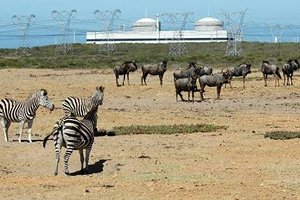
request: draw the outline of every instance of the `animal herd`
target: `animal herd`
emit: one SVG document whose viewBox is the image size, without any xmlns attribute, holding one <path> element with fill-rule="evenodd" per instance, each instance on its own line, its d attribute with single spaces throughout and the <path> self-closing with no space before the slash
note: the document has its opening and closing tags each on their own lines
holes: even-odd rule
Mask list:
<svg viewBox="0 0 300 200">
<path fill-rule="evenodd" d="M 94 140 L 94 135 L 97 130 L 97 115 L 98 107 L 102 104 L 104 96 L 104 86 L 96 87 L 96 93 L 90 98 L 67 97 L 62 104 L 65 115 L 56 122 L 51 133 L 44 138 L 43 145 L 45 147 L 48 139 L 52 137 L 54 142 L 56 158 L 55 176 L 58 174 L 58 164 L 60 160 L 60 155 L 62 146 L 66 148 L 64 159 L 65 170 L 65 174 L 69 175 L 68 162 L 71 155 L 74 150 L 79 150 L 82 171 L 86 171 L 89 160 L 89 156 Z M 50 111 L 54 111 L 54 104 L 49 100 L 47 91 L 45 89 L 41 89 L 30 96 L 24 101 L 19 101 L 7 98 L 2 99 L 0 102 L 0 119 L 2 123 L 5 141 L 8 142 L 8 130 L 12 122 L 20 123 L 19 134 L 19 142 L 22 142 L 22 133 L 25 122 L 28 123 L 28 140 L 31 144 L 32 127 L 36 112 L 40 106 L 47 107 Z M 78 119 L 78 117 L 83 117 L 83 119 Z M 85 150 L 85 157 L 83 151 L 83 150 Z M 85 162 L 85 168 L 84 165 L 84 160 Z"/>
<path fill-rule="evenodd" d="M 68 161 L 73 151 L 78 150 L 80 154 L 81 170 L 86 171 L 88 166 L 89 156 L 94 140 L 94 135 L 97 131 L 97 115 L 98 107 L 103 104 L 104 92 L 104 86 L 96 87 L 96 91 L 90 98 L 68 97 L 62 102 L 63 110 L 65 114 L 55 124 L 52 131 L 43 139 L 43 146 L 45 147 L 48 139 L 52 137 L 54 142 L 56 159 L 55 171 L 54 174 L 58 175 L 58 165 L 60 160 L 61 148 L 65 146 L 66 150 L 64 158 L 65 174 L 69 174 Z M 245 87 L 245 78 L 251 71 L 251 64 L 247 63 L 243 63 L 236 67 L 224 69 L 220 72 L 214 73 L 212 67 L 202 66 L 198 66 L 196 62 L 189 62 L 188 67 L 180 72 L 174 72 L 173 74 L 176 97 L 176 101 L 178 101 L 178 95 L 184 101 L 182 93 L 183 91 L 188 93 L 188 99 L 190 102 L 190 92 L 192 95 L 192 101 L 194 101 L 194 92 L 200 92 L 200 99 L 202 102 L 206 86 L 217 88 L 217 98 L 220 98 L 220 94 L 222 85 L 230 84 L 231 88 L 231 81 L 234 76 L 243 76 L 243 87 Z M 22 142 L 22 133 L 25 122 L 28 124 L 28 140 L 31 144 L 32 127 L 34 118 L 35 118 L 37 109 L 41 106 L 48 108 L 50 111 L 54 111 L 54 105 L 48 97 L 47 90 L 41 89 L 36 92 L 28 96 L 27 100 L 19 101 L 9 98 L 5 98 L 0 101 L 0 120 L 2 124 L 5 142 L 9 141 L 8 136 L 8 130 L 12 122 L 20 124 L 18 141 Z M 167 69 L 167 61 L 163 60 L 155 65 L 145 65 L 141 67 L 142 70 L 141 85 L 147 85 L 146 79 L 149 74 L 159 76 L 161 86 L 163 83 L 163 76 Z M 267 86 L 267 80 L 269 74 L 275 76 L 275 85 L 279 86 L 279 79 L 281 79 L 280 68 L 267 61 L 263 61 L 261 67 L 265 86 Z M 123 75 L 123 81 L 122 85 L 124 85 L 126 74 L 129 85 L 129 73 L 135 71 L 139 68 L 133 60 L 132 62 L 125 62 L 121 65 L 114 68 L 116 80 L 116 85 L 119 86 L 118 79 L 120 75 Z M 287 62 L 281 69 L 284 79 L 284 85 L 293 85 L 293 73 L 300 68 L 299 62 L 295 59 Z M 197 84 L 197 80 L 199 85 L 199 90 Z"/>
<path fill-rule="evenodd" d="M 200 101 L 204 100 L 203 95 L 205 91 L 204 89 L 206 86 L 213 87 L 217 87 L 217 98 L 220 98 L 221 89 L 223 85 L 229 84 L 231 89 L 232 87 L 231 82 L 234 77 L 242 77 L 243 83 L 243 88 L 245 88 L 245 84 L 246 76 L 251 73 L 251 63 L 243 63 L 238 66 L 230 68 L 227 68 L 217 73 L 213 73 L 213 69 L 211 67 L 203 66 L 198 66 L 196 62 L 189 62 L 187 68 L 178 72 L 174 72 L 173 74 L 176 98 L 176 101 L 178 101 L 178 94 L 183 102 L 184 100 L 181 92 L 188 92 L 188 101 L 190 101 L 190 94 L 192 94 L 192 101 L 194 101 L 194 93 L 198 91 L 200 92 Z M 268 61 L 263 61 L 260 69 L 263 75 L 264 85 L 267 86 L 267 79 L 269 75 L 273 75 L 275 79 L 275 86 L 279 86 L 279 81 L 282 77 L 279 71 L 282 71 L 284 80 L 283 85 L 293 85 L 293 73 L 300 68 L 300 65 L 297 59 L 292 59 L 287 61 L 281 68 L 273 64 Z M 141 85 L 147 85 L 146 78 L 148 74 L 153 75 L 158 75 L 160 80 L 160 85 L 164 84 L 163 83 L 163 76 L 167 69 L 167 62 L 168 61 L 164 60 L 155 65 L 142 65 L 141 68 L 142 72 L 141 81 Z M 118 79 L 120 75 L 124 75 L 123 80 L 123 86 L 126 74 L 129 85 L 129 73 L 137 70 L 138 68 L 136 62 L 132 61 L 133 62 L 125 62 L 121 65 L 114 68 L 114 72 L 116 79 L 116 83 L 119 87 Z M 200 87 L 198 90 L 197 83 L 197 79 L 199 83 L 198 86 Z"/>
</svg>

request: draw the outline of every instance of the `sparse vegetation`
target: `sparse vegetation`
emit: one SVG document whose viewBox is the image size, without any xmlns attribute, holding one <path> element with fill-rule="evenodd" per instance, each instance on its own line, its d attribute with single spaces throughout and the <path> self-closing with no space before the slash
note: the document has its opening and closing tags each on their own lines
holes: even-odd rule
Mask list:
<svg viewBox="0 0 300 200">
<path fill-rule="evenodd" d="M 168 54 L 169 44 L 117 44 L 117 52 L 111 55 L 102 54 L 98 54 L 99 45 L 90 44 L 75 44 L 73 52 L 65 56 L 55 54 L 55 46 L 33 47 L 31 55 L 27 56 L 17 54 L 15 49 L 0 49 L 0 68 L 112 68 L 123 61 L 134 60 L 139 64 L 152 63 L 156 63 L 160 60 L 164 59 L 168 59 L 168 67 L 176 67 L 191 60 L 196 61 L 200 64 L 205 65 L 210 65 L 215 68 L 221 68 L 238 65 L 242 62 L 247 61 L 252 63 L 252 68 L 258 68 L 261 64 L 262 60 L 266 59 L 275 64 L 281 65 L 289 59 L 299 59 L 300 57 L 298 53 L 297 53 L 300 47 L 300 43 L 281 43 L 280 45 L 271 43 L 243 42 L 243 57 L 231 57 L 225 56 L 226 47 L 227 43 L 187 43 L 188 54 L 176 57 L 170 57 Z"/>
<path fill-rule="evenodd" d="M 186 133 L 207 132 L 214 132 L 220 129 L 227 129 L 227 127 L 225 126 L 221 126 L 209 124 L 192 124 L 188 125 L 184 124 L 179 124 L 181 125 L 161 125 L 145 126 L 147 125 L 125 126 L 115 127 L 113 128 L 115 135 L 126 135 L 130 134 L 134 135 L 137 134 L 169 134 Z"/>
<path fill-rule="evenodd" d="M 267 137 L 271 139 L 278 140 L 286 140 L 291 139 L 300 138 L 300 132 L 284 131 L 271 131 L 273 132 L 268 132 L 265 134 L 265 138 L 267 138 Z"/>
</svg>

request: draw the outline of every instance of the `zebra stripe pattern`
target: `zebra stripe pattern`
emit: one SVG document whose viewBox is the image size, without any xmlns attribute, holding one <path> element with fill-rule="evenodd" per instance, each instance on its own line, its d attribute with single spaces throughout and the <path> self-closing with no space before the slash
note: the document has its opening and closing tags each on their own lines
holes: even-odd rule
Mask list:
<svg viewBox="0 0 300 200">
<path fill-rule="evenodd" d="M 77 117 L 83 117 L 93 108 L 97 108 L 98 110 L 99 105 L 102 105 L 104 96 L 104 86 L 99 86 L 101 87 L 96 87 L 96 92 L 91 98 L 83 99 L 76 97 L 69 97 L 64 100 L 62 104 L 66 116 L 70 116 L 71 114 Z M 96 111 L 91 119 L 92 122 L 94 126 L 94 129 L 97 130 L 97 120 L 98 116 L 97 115 L 97 111 Z"/>
<path fill-rule="evenodd" d="M 25 123 L 28 122 L 28 142 L 32 142 L 31 138 L 33 121 L 35 117 L 37 109 L 41 106 L 48 108 L 52 111 L 54 109 L 54 105 L 49 99 L 47 95 L 47 91 L 44 89 L 42 89 L 28 97 L 24 102 L 20 102 L 9 98 L 5 98 L 0 101 L 0 119 L 2 122 L 3 130 L 6 143 L 8 140 L 8 130 L 11 124 L 11 122 L 15 122 L 20 123 L 19 134 L 19 142 L 21 142 L 22 132 Z"/>
<path fill-rule="evenodd" d="M 66 116 L 58 121 L 55 125 L 52 133 L 45 137 L 43 141 L 44 148 L 48 139 L 51 135 L 53 136 L 54 146 L 55 146 L 56 162 L 56 166 L 55 170 L 54 175 L 58 175 L 58 165 L 60 160 L 61 148 L 66 146 L 66 151 L 64 157 L 64 164 L 65 174 L 69 176 L 68 162 L 71 155 L 74 150 L 79 150 L 80 156 L 81 166 L 81 170 L 87 172 L 88 165 L 90 152 L 94 141 L 94 132 L 93 125 L 91 120 L 98 108 L 94 107 L 84 118 L 83 120 L 79 120 L 72 115 L 70 116 Z M 85 148 L 85 159 L 83 152 Z M 85 171 L 84 168 L 84 160 L 85 162 Z"/>
</svg>

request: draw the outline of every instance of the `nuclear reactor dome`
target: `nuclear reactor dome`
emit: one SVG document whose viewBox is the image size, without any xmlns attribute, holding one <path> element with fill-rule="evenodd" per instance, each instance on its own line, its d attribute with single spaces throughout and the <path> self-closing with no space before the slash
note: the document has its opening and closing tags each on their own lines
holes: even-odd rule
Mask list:
<svg viewBox="0 0 300 200">
<path fill-rule="evenodd" d="M 149 18 L 142 18 L 138 20 L 133 24 L 133 31 L 136 32 L 147 32 L 156 31 L 157 27 L 157 21 L 153 19 Z"/>
<path fill-rule="evenodd" d="M 223 30 L 223 22 L 217 19 L 210 17 L 205 17 L 195 22 L 195 30 L 198 31 L 214 31 Z"/>
</svg>

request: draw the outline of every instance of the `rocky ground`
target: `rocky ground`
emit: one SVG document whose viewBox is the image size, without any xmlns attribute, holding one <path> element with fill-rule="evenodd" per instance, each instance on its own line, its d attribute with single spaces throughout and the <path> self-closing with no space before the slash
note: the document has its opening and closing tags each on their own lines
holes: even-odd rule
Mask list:
<svg viewBox="0 0 300 200">
<path fill-rule="evenodd" d="M 0 166 L 0 196 L 4 199 L 115 199 L 292 199 L 300 199 L 300 180 L 299 139 L 285 140 L 274 140 L 263 137 L 266 132 L 279 130 L 300 131 L 300 77 L 295 77 L 294 86 L 285 86 L 275 87 L 273 77 L 269 80 L 268 87 L 264 87 L 261 72 L 254 72 L 247 77 L 246 88 L 242 88 L 241 79 L 236 79 L 232 82 L 233 88 L 222 88 L 221 99 L 216 100 L 216 88 L 206 88 L 205 102 L 198 102 L 200 94 L 196 94 L 196 102 L 176 102 L 172 74 L 175 70 L 170 70 L 165 74 L 164 85 L 160 87 L 158 77 L 148 77 L 148 86 L 140 86 L 141 70 L 131 74 L 129 86 L 117 87 L 111 70 L 50 70 L 28 69 L 1 69 L 0 74 L 0 98 L 7 97 L 23 100 L 31 93 L 41 88 L 47 89 L 51 100 L 55 103 L 57 109 L 51 113 L 43 107 L 39 109 L 33 127 L 33 143 L 27 143 L 27 135 L 24 131 L 22 144 L 17 142 L 18 124 L 12 124 L 9 135 L 10 142 L 5 142 L 1 133 L 0 142 L 1 159 Z M 65 176 L 63 172 L 63 162 L 60 163 L 59 176 L 53 176 L 55 160 L 52 141 L 48 142 L 46 148 L 42 148 L 42 140 L 52 129 L 54 122 L 62 116 L 61 101 L 68 96 L 88 97 L 92 95 L 96 86 L 105 85 L 104 102 L 99 111 L 100 120 L 97 126 L 103 129 L 111 129 L 116 126 L 206 123 L 229 126 L 226 130 L 208 133 L 161 135 L 136 135 L 96 137 L 90 160 L 90 175 L 81 175 L 77 173 L 80 168 L 79 156 L 76 151 L 72 155 L 69 164 L 74 176 Z"/>
</svg>

